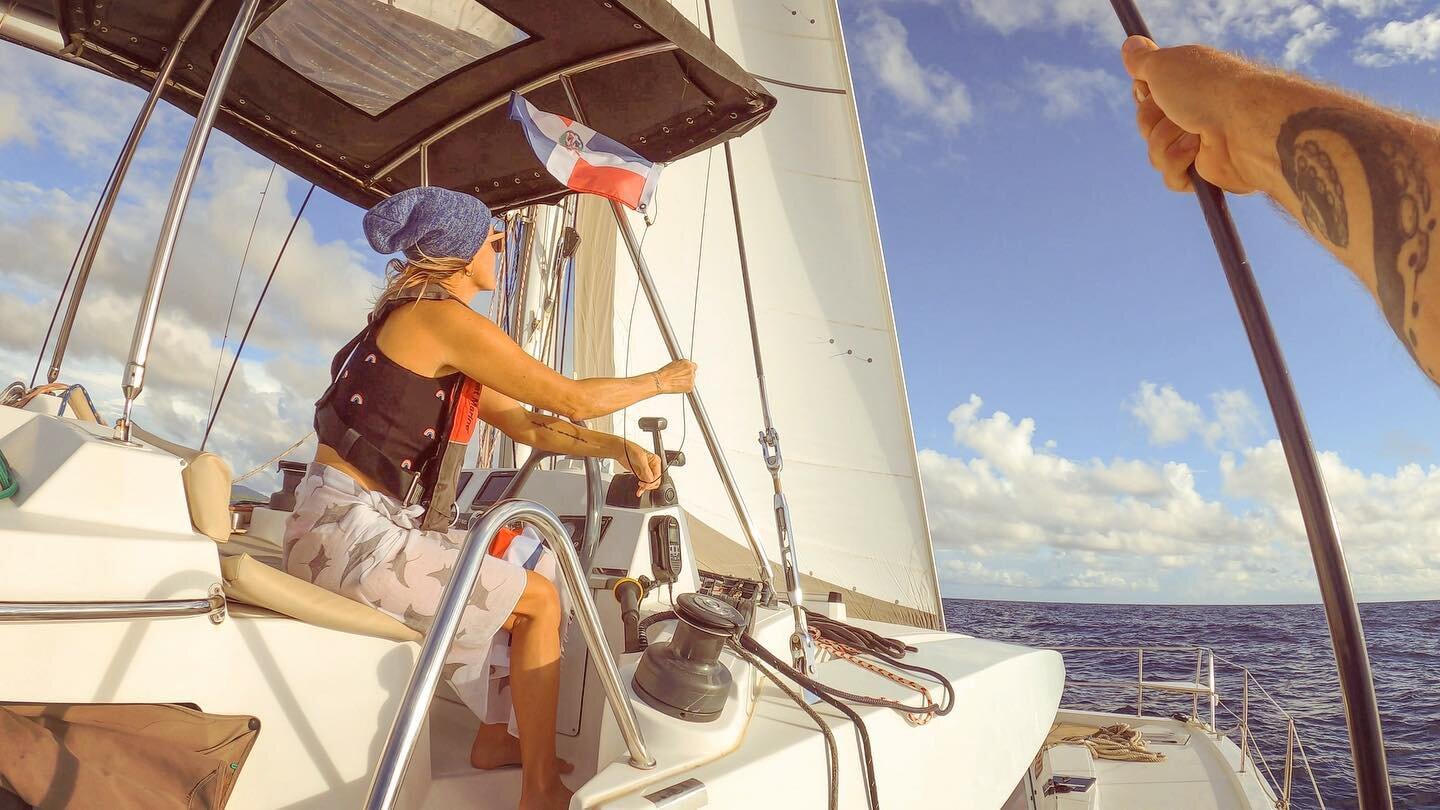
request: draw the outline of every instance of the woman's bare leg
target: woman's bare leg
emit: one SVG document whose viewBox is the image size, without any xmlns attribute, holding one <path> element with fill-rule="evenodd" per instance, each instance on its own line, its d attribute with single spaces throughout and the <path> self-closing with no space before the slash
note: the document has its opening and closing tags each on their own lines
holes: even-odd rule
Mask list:
<svg viewBox="0 0 1440 810">
<path fill-rule="evenodd" d="M 504 626 L 511 634 L 510 666 L 511 676 L 511 696 L 520 737 L 519 746 L 523 768 L 520 810 L 559 810 L 568 806 L 571 793 L 561 782 L 555 744 L 556 722 L 558 705 L 561 608 L 557 591 L 548 579 L 533 572 L 527 572 L 527 585 L 514 611 Z M 476 740 L 476 748 L 482 744 L 486 731 L 483 727 Z M 472 765 L 476 758 L 472 747 Z"/>
</svg>

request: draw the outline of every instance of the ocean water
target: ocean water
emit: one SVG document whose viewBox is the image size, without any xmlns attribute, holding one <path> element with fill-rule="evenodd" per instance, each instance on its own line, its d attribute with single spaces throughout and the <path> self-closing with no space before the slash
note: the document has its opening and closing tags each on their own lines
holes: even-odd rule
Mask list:
<svg viewBox="0 0 1440 810">
<path fill-rule="evenodd" d="M 1202 645 L 1214 649 L 1216 656 L 1246 667 L 1279 705 L 1293 714 L 1325 806 L 1334 810 L 1357 807 L 1346 728 L 1327 627 L 1321 606 L 1162 606 L 1062 604 L 945 599 L 945 614 L 950 630 L 1033 646 Z M 1368 603 L 1360 607 L 1381 711 L 1395 808 L 1440 808 L 1440 602 Z M 1286 735 L 1283 721 L 1251 687 L 1249 726 L 1276 777 L 1282 773 Z M 1073 680 L 1135 680 L 1135 653 L 1066 653 L 1067 671 Z M 1134 712 L 1136 691 L 1067 689 L 1062 704 L 1076 708 Z M 1196 664 L 1194 652 L 1145 654 L 1145 680 L 1193 680 Z M 1216 661 L 1216 680 L 1223 702 L 1240 713 L 1240 671 Z M 1145 693 L 1145 713 L 1191 712 L 1190 698 Z M 1318 808 L 1307 775 L 1296 767 L 1292 808 Z M 1218 724 L 1223 730 L 1237 725 L 1222 707 Z M 1208 705 L 1201 703 L 1201 716 L 1208 719 Z"/>
</svg>

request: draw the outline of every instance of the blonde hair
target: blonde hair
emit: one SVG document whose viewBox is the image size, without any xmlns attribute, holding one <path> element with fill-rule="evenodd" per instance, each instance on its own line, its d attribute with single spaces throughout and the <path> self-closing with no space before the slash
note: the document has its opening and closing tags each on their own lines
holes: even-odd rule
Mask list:
<svg viewBox="0 0 1440 810">
<path fill-rule="evenodd" d="M 427 287 L 432 284 L 442 284 L 456 273 L 466 270 L 471 260 L 452 257 L 430 257 L 423 254 L 418 258 L 392 259 L 388 262 L 386 270 L 386 284 L 373 304 L 372 312 L 377 314 L 384 305 L 404 289 L 418 284 Z"/>
</svg>

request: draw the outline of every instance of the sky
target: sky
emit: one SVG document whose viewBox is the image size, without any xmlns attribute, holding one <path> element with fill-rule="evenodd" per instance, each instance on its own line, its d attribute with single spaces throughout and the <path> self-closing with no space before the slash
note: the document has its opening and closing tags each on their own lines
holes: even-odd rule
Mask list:
<svg viewBox="0 0 1440 810">
<path fill-rule="evenodd" d="M 1313 601 L 1319 598 L 1284 460 L 1238 318 L 1194 197 L 1166 192 L 1145 158 L 1117 48 L 1123 36 L 1104 0 L 938 0 L 842 3 L 943 589 L 948 596 L 1076 601 L 1233 602 Z M 1367 599 L 1440 598 L 1440 397 L 1397 342 L 1364 287 L 1265 200 L 1231 198 L 1236 221 L 1267 302 L 1317 448 L 1358 592 Z M 1228 48 L 1421 114 L 1440 117 L 1440 16 L 1430 4 L 1380 1 L 1206 0 L 1139 3 L 1161 43 L 1198 42 Z"/>
<path fill-rule="evenodd" d="M 1318 594 L 1286 468 L 1234 308 L 1193 198 L 1166 192 L 1145 161 L 1117 51 L 1121 36 L 1104 0 L 843 0 L 841 7 L 887 262 L 942 590 L 948 596 L 1066 601 L 1190 603 L 1315 601 Z M 1440 598 L 1440 398 L 1395 340 L 1364 288 L 1263 199 L 1231 201 L 1309 420 L 1358 592 L 1365 599 Z M 76 243 L 143 93 L 55 60 L 0 43 L 0 306 L 0 377 L 28 379 Z M 166 293 L 138 424 L 182 443 L 199 444 L 215 386 L 308 186 L 217 133 L 212 139 Z M 330 352 L 351 336 L 381 271 L 358 231 L 359 210 L 321 191 L 310 202 L 282 261 L 210 441 L 239 473 L 268 460 L 306 432 Z M 1165 0 L 1141 3 L 1161 42 L 1201 42 L 1230 48 L 1424 115 L 1440 116 L 1440 12 L 1404 0 Z M 190 119 L 163 105 L 144 141 L 104 245 L 64 370 L 113 417 L 133 312 Z"/>
</svg>

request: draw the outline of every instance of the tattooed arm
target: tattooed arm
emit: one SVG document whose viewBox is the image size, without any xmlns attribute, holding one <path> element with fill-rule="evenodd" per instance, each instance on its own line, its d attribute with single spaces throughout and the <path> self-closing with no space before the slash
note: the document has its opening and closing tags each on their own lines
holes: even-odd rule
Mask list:
<svg viewBox="0 0 1440 810">
<path fill-rule="evenodd" d="M 584 428 L 562 419 L 530 411 L 514 399 L 488 387 L 482 390 L 479 406 L 479 417 L 515 441 L 540 450 L 550 451 L 565 455 L 614 459 L 640 479 L 640 492 L 658 487 L 661 469 L 659 458 L 638 445 L 617 436 Z"/>
<path fill-rule="evenodd" d="M 1172 190 L 1191 190 L 1187 172 L 1192 163 L 1203 178 L 1234 193 L 1263 192 L 1288 212 L 1368 287 L 1398 338 L 1433 381 L 1440 382 L 1440 254 L 1430 249 L 1440 204 L 1432 201 L 1432 183 L 1440 183 L 1440 128 L 1284 72 L 1262 68 L 1232 55 L 1197 45 L 1160 49 L 1147 39 L 1132 36 L 1121 53 L 1134 82 L 1138 124 L 1152 162 Z"/>
</svg>

